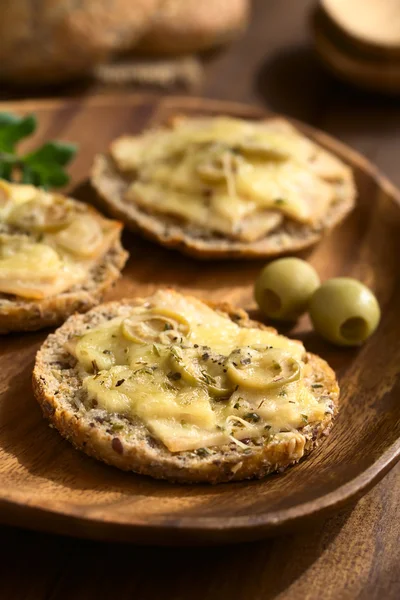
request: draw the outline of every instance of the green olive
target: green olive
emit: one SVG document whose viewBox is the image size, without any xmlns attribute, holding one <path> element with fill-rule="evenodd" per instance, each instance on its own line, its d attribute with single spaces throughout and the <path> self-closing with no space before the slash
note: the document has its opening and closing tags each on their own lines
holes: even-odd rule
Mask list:
<svg viewBox="0 0 400 600">
<path fill-rule="evenodd" d="M 362 344 L 376 329 L 380 320 L 380 309 L 378 301 L 372 292 L 363 284 L 355 279 L 343 277 L 331 279 L 323 283 L 313 296 L 310 305 L 310 315 L 314 328 L 322 337 L 335 344 L 345 346 L 354 346 Z"/>
<path fill-rule="evenodd" d="M 308 263 L 300 259 L 290 257 L 276 260 L 268 264 L 261 272 L 255 284 L 255 299 L 261 311 L 268 317 L 284 321 L 294 321 L 307 310 L 311 297 L 320 284 L 319 278 L 313 267 Z"/>
</svg>

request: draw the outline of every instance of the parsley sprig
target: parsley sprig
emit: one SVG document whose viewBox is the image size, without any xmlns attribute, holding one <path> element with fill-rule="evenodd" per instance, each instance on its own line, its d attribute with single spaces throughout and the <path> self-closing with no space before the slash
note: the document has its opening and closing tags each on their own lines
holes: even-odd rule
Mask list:
<svg viewBox="0 0 400 600">
<path fill-rule="evenodd" d="M 77 145 L 69 143 L 52 141 L 47 142 L 35 150 L 24 155 L 17 154 L 17 146 L 20 141 L 34 133 L 37 127 L 37 119 L 34 115 L 20 116 L 5 112 L 0 112 L 0 177 L 9 181 L 16 181 L 33 184 L 42 188 L 62 187 L 69 182 L 69 176 L 64 169 L 74 157 L 77 151 Z"/>
</svg>

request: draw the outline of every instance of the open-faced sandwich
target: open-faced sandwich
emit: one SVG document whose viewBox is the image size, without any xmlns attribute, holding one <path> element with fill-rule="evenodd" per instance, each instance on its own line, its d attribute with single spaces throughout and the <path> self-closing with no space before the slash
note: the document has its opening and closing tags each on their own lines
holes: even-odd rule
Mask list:
<svg viewBox="0 0 400 600">
<path fill-rule="evenodd" d="M 355 188 L 351 170 L 340 160 L 304 136 L 285 120 L 276 118 L 260 121 L 251 121 L 225 117 L 175 117 L 169 125 L 134 136 L 122 136 L 112 143 L 108 154 L 96 156 L 92 172 L 92 182 L 99 195 L 99 200 L 110 213 L 124 221 L 128 226 L 163 244 L 202 258 L 224 258 L 237 257 L 252 258 L 272 256 L 296 251 L 315 243 L 330 229 L 342 220 L 354 206 Z"/>
<path fill-rule="evenodd" d="M 104 293 L 117 278 L 127 259 L 127 254 L 121 245 L 120 239 L 122 224 L 105 218 L 90 206 L 59 194 L 50 193 L 31 185 L 13 184 L 0 180 L 0 333 L 23 330 L 34 330 L 60 323 L 75 311 L 86 311 L 98 303 Z"/>
<path fill-rule="evenodd" d="M 224 304 L 212 306 L 170 290 L 160 290 L 149 298 L 103 304 L 83 315 L 75 315 L 46 340 L 37 355 L 33 376 L 34 391 L 46 418 L 77 448 L 98 459 L 122 469 L 178 482 L 219 482 L 264 476 L 297 462 L 314 448 L 329 432 L 338 404 L 339 389 L 334 373 L 324 360 L 306 352 L 301 342 L 288 339 L 272 329 L 250 320 L 245 312 Z"/>
</svg>

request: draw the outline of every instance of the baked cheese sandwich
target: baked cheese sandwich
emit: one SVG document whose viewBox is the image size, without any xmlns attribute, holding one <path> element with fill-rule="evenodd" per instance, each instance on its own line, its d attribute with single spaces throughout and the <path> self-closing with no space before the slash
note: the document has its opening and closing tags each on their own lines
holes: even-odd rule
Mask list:
<svg viewBox="0 0 400 600">
<path fill-rule="evenodd" d="M 350 212 L 355 203 L 355 187 L 351 170 L 339 159 L 303 135 L 285 120 L 276 118 L 260 121 L 243 120 L 229 117 L 175 117 L 168 125 L 133 136 L 123 136 L 113 141 L 107 154 L 96 156 L 92 172 L 92 182 L 98 193 L 102 206 L 133 229 L 164 245 L 201 258 L 260 258 L 298 251 L 315 243 Z"/>
<path fill-rule="evenodd" d="M 15 184 L 0 180 L 0 333 L 23 330 L 35 330 L 62 322 L 75 311 L 87 311 L 99 302 L 104 293 L 119 276 L 128 256 L 120 242 L 122 223 L 104 218 L 95 208 L 59 194 L 47 192 L 31 185 Z"/>
<path fill-rule="evenodd" d="M 102 304 L 84 315 L 75 315 L 45 341 L 37 355 L 33 376 L 34 392 L 46 418 L 77 448 L 96 458 L 121 469 L 175 482 L 223 482 L 264 476 L 298 462 L 328 435 L 338 407 L 339 388 L 333 371 L 323 359 L 306 352 L 302 343 L 280 335 L 273 329 L 251 320 L 243 310 L 234 309 L 227 304 L 211 305 L 166 288 L 147 298 Z"/>
</svg>

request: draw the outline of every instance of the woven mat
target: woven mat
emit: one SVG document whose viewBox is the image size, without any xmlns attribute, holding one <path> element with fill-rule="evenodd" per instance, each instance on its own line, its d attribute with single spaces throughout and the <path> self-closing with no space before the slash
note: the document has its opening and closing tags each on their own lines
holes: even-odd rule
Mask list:
<svg viewBox="0 0 400 600">
<path fill-rule="evenodd" d="M 168 59 L 156 59 L 128 58 L 121 59 L 109 64 L 99 65 L 96 69 L 94 74 L 97 80 L 104 84 L 121 85 L 121 86 L 134 85 L 153 86 L 163 88 L 181 87 L 190 91 L 200 89 L 203 79 L 203 66 L 200 59 L 196 56 L 185 56 L 187 57 Z"/>
</svg>

